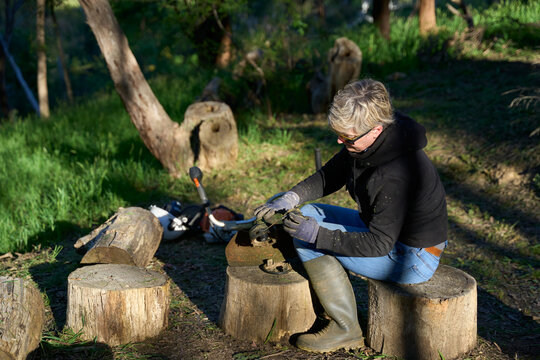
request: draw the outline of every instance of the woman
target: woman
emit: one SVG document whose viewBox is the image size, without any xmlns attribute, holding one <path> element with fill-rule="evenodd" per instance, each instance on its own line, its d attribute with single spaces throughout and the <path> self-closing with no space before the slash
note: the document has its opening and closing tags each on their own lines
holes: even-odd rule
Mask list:
<svg viewBox="0 0 540 360">
<path fill-rule="evenodd" d="M 345 146 L 318 171 L 295 186 L 279 198 L 256 209 L 254 214 L 259 218 L 268 218 L 277 212 L 290 210 L 301 204 L 332 194 L 344 186 L 359 207 L 355 210 L 324 204 L 307 204 L 298 211 L 288 212 L 283 221 L 285 230 L 293 237 L 295 246 L 314 290 L 331 321 L 328 326 L 318 333 L 299 335 L 296 346 L 305 350 L 319 352 L 334 351 L 341 348 L 351 349 L 363 346 L 362 332 L 358 323 L 354 293 L 344 268 L 368 278 L 410 284 L 423 282 L 430 279 L 438 266 L 440 257 L 447 244 L 447 213 L 444 189 L 434 166 L 422 150 L 427 144 L 425 129 L 411 118 L 393 111 L 388 93 L 383 84 L 370 78 L 349 84 L 336 94 L 330 107 L 328 118 L 329 126 L 336 134 L 338 143 Z"/>
</svg>

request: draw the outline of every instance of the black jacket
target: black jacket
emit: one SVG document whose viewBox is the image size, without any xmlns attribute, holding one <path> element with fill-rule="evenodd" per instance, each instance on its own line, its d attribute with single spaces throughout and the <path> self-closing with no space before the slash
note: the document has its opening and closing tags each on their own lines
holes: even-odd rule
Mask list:
<svg viewBox="0 0 540 360">
<path fill-rule="evenodd" d="M 321 227 L 317 236 L 316 247 L 347 256 L 374 257 L 387 255 L 398 240 L 407 245 L 415 247 L 428 247 L 444 242 L 447 238 L 447 214 L 445 194 L 443 186 L 435 168 L 422 149 L 427 145 L 424 127 L 405 115 L 396 112 L 396 121 L 382 132 L 371 147 L 363 153 L 350 153 L 344 148 L 331 159 L 318 171 L 291 189 L 299 195 L 301 203 L 314 200 L 333 193 L 345 186 L 358 205 L 360 215 L 370 232 L 343 232 L 339 230 L 330 230 Z"/>
</svg>

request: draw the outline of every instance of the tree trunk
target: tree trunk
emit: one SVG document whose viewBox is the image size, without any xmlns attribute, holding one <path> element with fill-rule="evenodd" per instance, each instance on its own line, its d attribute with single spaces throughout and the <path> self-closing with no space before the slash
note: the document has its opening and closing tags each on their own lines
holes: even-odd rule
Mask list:
<svg viewBox="0 0 540 360">
<path fill-rule="evenodd" d="M 73 101 L 73 95 L 71 83 L 68 70 L 68 66 L 66 62 L 61 39 L 61 36 L 54 9 L 54 4 L 51 0 L 50 7 L 51 17 L 53 21 L 53 25 L 55 33 L 56 39 L 56 43 L 59 55 L 59 57 L 62 69 L 62 77 L 66 87 L 66 92 L 69 102 L 72 103 Z"/>
<path fill-rule="evenodd" d="M 28 354 L 38 347 L 40 342 L 45 320 L 45 312 L 43 300 L 39 291 L 32 285 L 22 279 L 4 277 L 0 277 L 0 359 L 7 359 L 22 360 L 26 359 Z"/>
<path fill-rule="evenodd" d="M 37 0 L 36 30 L 38 64 L 37 65 L 37 82 L 40 116 L 47 119 L 50 115 L 48 95 L 47 76 L 47 60 L 46 55 L 45 32 L 45 10 L 46 0 Z"/>
<path fill-rule="evenodd" d="M 134 265 L 140 267 L 145 267 L 151 260 L 157 250 L 162 237 L 163 229 L 159 221 L 150 211 L 136 207 L 119 208 L 118 212 L 105 223 L 93 231 L 88 235 L 78 240 L 74 247 L 79 248 L 87 243 L 90 243 L 90 248 L 82 259 L 80 264 L 123 264 Z"/>
<path fill-rule="evenodd" d="M 144 143 L 149 150 L 162 164 L 172 176 L 179 177 L 184 174 L 194 163 L 194 154 L 191 148 L 190 141 L 193 129 L 182 124 L 181 126 L 171 120 L 157 99 L 146 81 L 134 56 L 129 47 L 128 42 L 117 21 L 107 0 L 79 0 L 85 13 L 88 23 L 94 33 L 106 62 L 115 86 L 128 112 Z M 230 163 L 236 159 L 228 159 L 227 163 Z"/>
<path fill-rule="evenodd" d="M 267 341 L 287 343 L 291 335 L 307 331 L 313 324 L 316 318 L 311 296 L 308 280 L 304 277 L 293 271 L 283 275 L 276 275 L 265 273 L 257 266 L 229 267 L 227 269 L 227 277 L 224 298 L 221 309 L 219 323 L 225 333 L 239 339 L 249 340 L 261 343 Z"/>
<path fill-rule="evenodd" d="M 369 280 L 369 300 L 367 342 L 375 351 L 401 358 L 424 360 L 439 359 L 439 352 L 446 359 L 452 359 L 476 347 L 477 327 L 477 301 L 476 282 L 474 278 L 462 271 L 445 265 L 440 265 L 432 279 L 424 283 L 413 285 L 403 285 L 373 280 Z"/>
<path fill-rule="evenodd" d="M 436 30 L 436 25 L 435 4 L 435 0 L 419 0 L 419 29 L 421 35 L 425 35 L 431 32 Z"/>
<path fill-rule="evenodd" d="M 225 20 L 225 24 L 222 24 L 223 28 L 223 34 L 221 39 L 219 51 L 216 60 L 216 66 L 219 68 L 223 68 L 227 67 L 230 63 L 232 56 L 232 28 L 230 23 L 230 19 L 227 17 Z"/>
<path fill-rule="evenodd" d="M 127 265 L 109 264 L 100 264 L 77 269 L 68 276 L 68 297 L 66 325 L 75 332 L 81 331 L 81 339 L 88 340 L 93 340 L 113 346 L 135 342 L 139 342 L 156 336 L 166 329 L 168 323 L 169 301 L 169 279 L 164 275 L 156 272 Z"/>
<path fill-rule="evenodd" d="M 326 27 L 326 14 L 324 0 L 317 0 L 317 10 L 320 22 L 322 27 Z"/>
<path fill-rule="evenodd" d="M 388 40 L 390 39 L 390 17 L 389 0 L 373 0 L 373 7 L 372 14 L 374 19 L 374 23 L 378 26 L 380 32 L 383 37 Z"/>
</svg>

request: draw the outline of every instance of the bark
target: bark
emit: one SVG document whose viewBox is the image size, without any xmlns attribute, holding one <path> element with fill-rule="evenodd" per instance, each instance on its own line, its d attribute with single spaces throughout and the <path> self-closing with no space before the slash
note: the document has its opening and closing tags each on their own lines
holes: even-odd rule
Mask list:
<svg viewBox="0 0 540 360">
<path fill-rule="evenodd" d="M 425 35 L 431 32 L 436 30 L 436 25 L 435 4 L 435 0 L 419 0 L 419 29 L 421 35 Z"/>
<path fill-rule="evenodd" d="M 54 9 L 54 4 L 50 1 L 50 9 L 51 17 L 53 21 L 53 25 L 56 38 L 56 43 L 59 56 L 60 62 L 62 69 L 62 77 L 66 88 L 66 92 L 69 102 L 72 103 L 73 101 L 73 95 L 70 77 L 69 75 L 68 66 L 66 61 L 62 43 L 61 36 Z"/>
<path fill-rule="evenodd" d="M 37 0 L 36 30 L 37 50 L 37 56 L 38 60 L 37 69 L 37 82 L 40 116 L 47 119 L 50 115 L 48 95 L 47 76 L 47 63 L 45 37 L 45 12 L 46 0 Z"/>
<path fill-rule="evenodd" d="M 215 19 L 219 27 L 223 32 L 217 57 L 216 58 L 216 66 L 219 68 L 224 68 L 228 66 L 232 58 L 232 30 L 230 18 L 226 17 L 223 22 L 219 18 L 216 7 L 214 5 L 213 10 Z"/>
<path fill-rule="evenodd" d="M 209 170 L 215 168 L 221 168 L 230 167 L 234 162 L 238 154 L 238 137 L 236 125 L 232 112 L 226 104 L 219 102 L 208 101 L 204 102 L 198 102 L 189 106 L 185 113 L 183 126 L 190 130 L 196 135 L 194 140 L 194 153 L 198 166 L 203 170 Z"/>
<path fill-rule="evenodd" d="M 119 208 L 118 212 L 105 223 L 93 231 L 88 235 L 78 240 L 75 246 L 76 248 L 81 247 L 77 245 L 89 243 L 90 248 L 82 259 L 80 264 L 95 264 L 99 263 L 124 264 L 133 265 L 141 267 L 145 267 L 150 262 L 158 248 L 162 237 L 163 229 L 159 221 L 150 211 L 136 207 Z"/>
<path fill-rule="evenodd" d="M 257 266 L 248 266 L 234 267 L 228 266 L 224 298 L 221 309 L 219 323 L 224 332 L 236 338 L 253 341 L 259 343 L 267 341 L 288 343 L 291 335 L 307 331 L 313 324 L 316 318 L 310 291 L 308 280 L 304 277 L 293 271 L 283 275 L 276 275 L 265 273 Z"/>
<path fill-rule="evenodd" d="M 390 39 L 390 17 L 389 0 L 373 0 L 373 14 L 374 22 L 377 26 L 382 36 L 386 39 Z"/>
<path fill-rule="evenodd" d="M 477 332 L 477 301 L 476 282 L 474 278 L 462 271 L 445 265 L 440 265 L 432 279 L 424 283 L 413 285 L 403 285 L 373 280 L 369 280 L 369 298 L 367 340 L 370 347 L 376 351 L 402 358 L 424 360 L 438 359 L 442 355 L 447 359 L 453 359 L 471 350 L 476 346 Z"/>
<path fill-rule="evenodd" d="M 45 310 L 43 300 L 41 294 L 32 284 L 22 279 L 14 278 L 0 277 L 0 359 L 7 359 L 22 360 L 26 359 L 28 354 L 38 347 L 40 342 L 45 320 Z"/>
<path fill-rule="evenodd" d="M 106 264 L 100 264 L 77 269 L 68 276 L 68 283 L 67 326 L 75 332 L 81 331 L 81 340 L 93 340 L 113 346 L 130 343 L 138 342 L 157 336 L 167 327 L 169 307 L 169 280 L 165 275 L 152 271 L 128 265 Z"/>
<path fill-rule="evenodd" d="M 107 0 L 79 0 L 106 62 L 114 84 L 132 121 L 149 151 L 159 160 L 172 176 L 179 177 L 184 174 L 194 163 L 194 155 L 190 143 L 190 138 L 194 129 L 184 124 L 180 125 L 172 121 L 159 102 L 146 81 L 134 56 L 129 47 L 128 41 L 117 21 Z M 227 159 L 229 164 L 236 159 Z"/>
<path fill-rule="evenodd" d="M 129 47 L 128 41 L 118 23 L 107 0 L 79 0 L 106 62 L 114 84 L 134 125 L 137 129 L 144 143 L 149 150 L 173 176 L 180 176 L 182 172 L 193 165 L 193 154 L 189 145 L 190 133 L 171 120 L 148 85 L 136 60 Z"/>
</svg>

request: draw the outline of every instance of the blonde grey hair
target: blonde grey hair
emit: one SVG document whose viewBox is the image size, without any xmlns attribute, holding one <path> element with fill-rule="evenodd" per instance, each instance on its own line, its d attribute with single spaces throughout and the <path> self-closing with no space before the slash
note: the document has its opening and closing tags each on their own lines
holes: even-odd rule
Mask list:
<svg viewBox="0 0 540 360">
<path fill-rule="evenodd" d="M 385 127 L 394 122 L 394 114 L 388 91 L 381 82 L 371 79 L 365 79 L 354 82 L 348 84 L 336 94 L 329 109 L 328 120 L 329 125 L 335 132 L 362 134 L 379 125 Z"/>
</svg>

